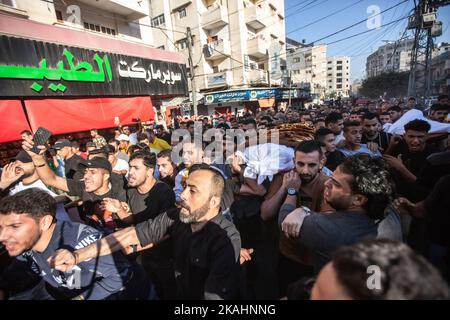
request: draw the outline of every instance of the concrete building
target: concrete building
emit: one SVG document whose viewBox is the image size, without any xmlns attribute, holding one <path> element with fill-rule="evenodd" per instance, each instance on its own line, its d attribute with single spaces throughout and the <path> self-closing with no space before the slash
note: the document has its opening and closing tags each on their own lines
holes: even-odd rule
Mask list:
<svg viewBox="0 0 450 320">
<path fill-rule="evenodd" d="M 187 27 L 191 27 L 193 38 L 193 62 L 195 66 L 196 84 L 199 91 L 206 92 L 215 91 L 224 89 L 268 85 L 268 77 L 272 85 L 281 84 L 281 66 L 285 57 L 285 33 L 284 0 L 165 0 L 150 0 L 151 25 L 162 29 L 153 29 L 153 39 L 156 47 L 179 51 L 188 59 L 188 45 L 186 33 Z"/>
<path fill-rule="evenodd" d="M 404 39 L 406 40 L 392 42 L 379 47 L 377 50 L 367 57 L 366 64 L 366 72 L 367 78 L 373 77 L 379 75 L 384 72 L 401 72 L 410 70 L 411 54 L 414 42 L 414 39 Z"/>
<path fill-rule="evenodd" d="M 321 99 L 325 98 L 325 94 L 327 83 L 327 69 L 326 44 L 312 45 L 305 45 L 304 43 L 300 43 L 292 39 L 286 38 L 287 48 L 287 68 L 291 73 L 293 82 L 296 86 L 311 90 L 311 97 Z"/>
<path fill-rule="evenodd" d="M 344 97 L 348 97 L 350 94 L 350 57 L 346 56 L 341 56 L 337 57 L 327 57 L 327 84 L 326 93 L 328 97 L 339 96 Z"/>
<path fill-rule="evenodd" d="M 2 12 L 31 20 L 48 24 L 81 30 L 91 33 L 100 34 L 117 39 L 133 42 L 142 43 L 149 45 L 153 44 L 153 37 L 152 29 L 146 26 L 150 25 L 149 9 L 149 5 L 147 1 L 128 0 L 129 1 L 113 0 L 104 0 L 100 1 L 84 0 L 61 0 L 47 1 L 25 0 L 0 0 L 0 12 Z"/>
<path fill-rule="evenodd" d="M 436 51 L 436 55 L 432 58 L 431 65 L 431 94 L 436 95 L 443 94 L 447 94 L 450 90 L 450 48 L 448 44 L 445 44 L 438 47 Z"/>
</svg>

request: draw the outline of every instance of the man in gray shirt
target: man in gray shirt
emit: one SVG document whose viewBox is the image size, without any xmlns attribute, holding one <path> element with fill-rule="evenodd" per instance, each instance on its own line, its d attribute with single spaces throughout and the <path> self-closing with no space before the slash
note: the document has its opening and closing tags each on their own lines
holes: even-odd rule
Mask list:
<svg viewBox="0 0 450 320">
<path fill-rule="evenodd" d="M 304 207 L 295 209 L 291 206 L 284 206 L 280 209 L 279 222 L 283 232 L 290 237 L 294 237 L 313 251 L 313 261 L 315 272 L 319 271 L 331 258 L 334 251 L 343 245 L 350 245 L 367 238 L 376 238 L 378 234 L 378 221 L 384 218 L 384 212 L 390 201 L 393 194 L 393 183 L 389 172 L 381 160 L 364 155 L 357 155 L 348 158 L 339 166 L 333 174 L 332 178 L 325 183 L 324 199 L 337 211 L 332 213 L 319 213 L 311 212 Z"/>
</svg>

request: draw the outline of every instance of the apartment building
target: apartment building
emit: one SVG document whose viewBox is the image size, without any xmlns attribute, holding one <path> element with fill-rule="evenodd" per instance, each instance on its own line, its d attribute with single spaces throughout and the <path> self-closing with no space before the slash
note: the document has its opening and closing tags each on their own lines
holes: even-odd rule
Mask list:
<svg viewBox="0 0 450 320">
<path fill-rule="evenodd" d="M 207 92 L 217 90 L 267 85 L 269 81 L 273 85 L 281 85 L 281 65 L 285 65 L 285 33 L 284 0 L 150 0 L 151 23 L 154 27 L 153 32 L 153 39 L 156 47 L 178 51 L 188 58 L 188 40 L 186 32 L 190 26 L 193 37 L 193 62 L 195 66 L 196 83 L 198 90 Z"/>
<path fill-rule="evenodd" d="M 286 38 L 287 48 L 287 68 L 291 73 L 292 82 L 295 86 L 307 89 L 309 89 L 313 98 L 324 99 L 327 83 L 327 61 L 326 52 L 327 48 L 326 44 L 312 45 L 308 45 L 296 41 L 292 39 Z"/>
<path fill-rule="evenodd" d="M 326 91 L 328 96 L 333 95 L 344 97 L 348 97 L 350 93 L 350 63 L 351 65 L 350 57 L 346 56 L 341 56 L 337 57 L 327 57 L 327 87 Z"/>
<path fill-rule="evenodd" d="M 366 64 L 366 74 L 368 78 L 379 75 L 384 72 L 401 72 L 410 70 L 411 55 L 414 42 L 413 38 L 404 40 L 391 42 L 379 47 L 377 50 L 367 57 Z"/>
<path fill-rule="evenodd" d="M 120 124 L 132 124 L 136 118 L 146 121 L 154 119 L 154 101 L 188 95 L 186 61 L 180 53 L 155 49 L 153 45 L 149 0 L 0 0 L 0 98 L 0 111 L 3 129 L 0 135 L 0 144 L 20 139 L 20 131 L 25 129 L 34 131 L 41 126 L 47 128 L 55 135 L 75 133 L 89 140 L 89 128 L 110 129 Z"/>
</svg>

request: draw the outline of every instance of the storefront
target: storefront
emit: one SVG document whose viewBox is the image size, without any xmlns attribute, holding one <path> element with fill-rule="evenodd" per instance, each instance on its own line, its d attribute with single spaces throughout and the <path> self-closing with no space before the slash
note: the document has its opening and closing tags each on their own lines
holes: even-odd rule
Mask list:
<svg viewBox="0 0 450 320">
<path fill-rule="evenodd" d="M 27 129 L 33 131 L 40 127 L 44 127 L 52 131 L 54 135 L 69 134 L 77 135 L 92 128 L 103 129 L 115 127 L 117 122 L 131 125 L 136 117 L 146 122 L 154 118 L 152 99 L 168 98 L 188 95 L 186 68 L 184 57 L 178 53 L 168 52 L 143 45 L 72 29 L 49 25 L 5 15 L 0 15 L 0 124 L 2 128 L 0 135 L 0 158 L 8 158 L 14 154 L 9 154 L 10 146 L 5 147 L 5 143 L 20 139 L 20 132 Z"/>
<path fill-rule="evenodd" d="M 205 95 L 204 102 L 208 109 L 208 113 L 211 114 L 217 112 L 221 113 L 232 112 L 236 112 L 241 113 L 245 110 L 252 110 L 253 112 L 258 109 L 271 108 L 278 109 L 282 105 L 287 103 L 290 99 L 292 104 L 297 104 L 307 100 L 310 97 L 306 91 L 299 89 L 277 88 L 247 88 L 249 89 L 227 90 L 229 91 L 216 92 Z"/>
</svg>

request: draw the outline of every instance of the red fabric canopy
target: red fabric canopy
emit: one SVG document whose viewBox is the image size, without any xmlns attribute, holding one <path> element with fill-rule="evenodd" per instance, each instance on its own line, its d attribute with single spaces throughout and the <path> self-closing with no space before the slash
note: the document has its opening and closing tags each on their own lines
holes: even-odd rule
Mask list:
<svg viewBox="0 0 450 320">
<path fill-rule="evenodd" d="M 31 127 L 34 131 L 39 127 L 44 127 L 51 131 L 54 135 L 74 132 L 85 131 L 95 128 L 99 129 L 106 128 L 115 127 L 115 117 L 119 117 L 120 124 L 133 124 L 132 118 L 139 118 L 143 121 L 153 120 L 154 116 L 153 108 L 150 97 L 128 97 L 124 98 L 101 98 L 79 99 L 54 99 L 32 100 L 26 100 L 25 104 Z"/>
<path fill-rule="evenodd" d="M 23 109 L 20 100 L 0 100 L 0 143 L 12 141 L 19 140 L 21 139 L 20 132 L 24 130 L 31 130 L 28 123 Z"/>
</svg>

